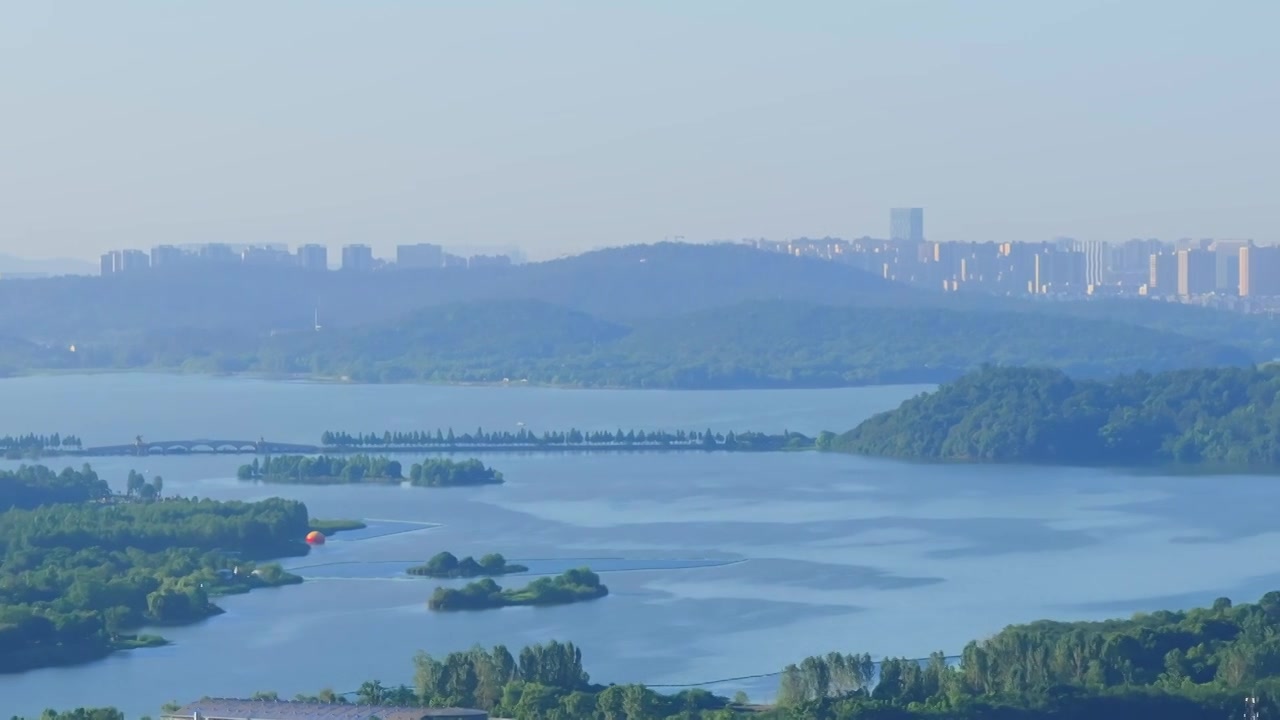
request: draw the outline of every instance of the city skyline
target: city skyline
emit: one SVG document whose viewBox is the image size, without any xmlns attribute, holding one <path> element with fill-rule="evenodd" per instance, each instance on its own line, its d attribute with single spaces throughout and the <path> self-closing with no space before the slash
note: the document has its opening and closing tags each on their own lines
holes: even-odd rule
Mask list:
<svg viewBox="0 0 1280 720">
<path fill-rule="evenodd" d="M 1246 0 L 1224 8 L 1193 2 L 1066 3 L 812 2 L 800 8 L 710 0 L 695 6 L 667 1 L 625 6 L 566 0 L 489 9 L 468 4 L 381 4 L 377 9 L 288 1 L 256 8 L 207 3 L 203 13 L 126 0 L 106 5 L 17 4 L 5 10 L 0 49 L 28 71 L 12 77 L 0 102 L 9 131 L 0 141 L 0 187 L 7 201 L 0 219 L 0 254 L 94 259 L 102 248 L 241 238 L 336 245 L 364 237 L 379 254 L 408 238 L 444 238 L 467 245 L 509 237 L 537 259 L 676 236 L 691 238 L 880 234 L 884 208 L 908 204 L 930 208 L 929 239 L 1015 241 L 1065 234 L 1083 240 L 1192 236 L 1280 238 L 1280 208 L 1275 205 L 1280 149 L 1270 130 L 1280 93 L 1265 69 L 1280 63 L 1267 31 L 1280 20 L 1277 4 Z"/>
</svg>

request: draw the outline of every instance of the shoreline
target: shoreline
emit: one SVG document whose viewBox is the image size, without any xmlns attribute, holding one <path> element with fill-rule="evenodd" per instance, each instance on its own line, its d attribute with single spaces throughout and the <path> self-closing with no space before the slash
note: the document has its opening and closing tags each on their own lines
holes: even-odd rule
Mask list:
<svg viewBox="0 0 1280 720">
<path fill-rule="evenodd" d="M 804 384 L 734 385 L 719 387 L 705 387 L 565 384 L 530 381 L 526 379 L 517 381 L 442 381 L 412 380 L 385 382 L 358 380 L 345 376 L 302 373 L 274 373 L 258 371 L 230 372 L 185 371 L 179 368 L 37 368 L 17 370 L 0 376 L 0 380 L 30 378 L 138 374 L 249 380 L 272 382 L 324 385 L 378 386 L 415 386 L 456 388 L 533 388 L 563 390 L 602 391 L 671 392 L 689 393 L 706 392 L 777 391 L 823 391 L 879 387 L 938 386 L 938 380 L 924 380 L 917 382 L 869 382 L 811 385 Z"/>
</svg>

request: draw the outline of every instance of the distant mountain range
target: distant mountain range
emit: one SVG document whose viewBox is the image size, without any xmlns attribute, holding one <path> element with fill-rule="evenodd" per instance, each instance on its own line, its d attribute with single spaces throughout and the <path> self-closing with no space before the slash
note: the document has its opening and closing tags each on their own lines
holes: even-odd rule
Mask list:
<svg viewBox="0 0 1280 720">
<path fill-rule="evenodd" d="M 92 263 L 79 260 L 63 258 L 39 259 L 29 259 L 0 253 L 0 279 L 9 274 L 28 275 L 47 275 L 51 276 L 68 275 L 97 275 L 99 268 Z"/>
<path fill-rule="evenodd" d="M 847 265 L 766 252 L 739 245 L 658 244 L 610 249 L 558 260 L 506 267 L 352 272 L 308 272 L 300 269 L 241 266 L 211 269 L 194 267 L 97 277 L 67 277 L 20 284 L 0 283 L 0 333 L 31 337 L 70 338 L 125 331 L 188 328 L 265 332 L 310 329 L 318 309 L 322 326 L 332 328 L 391 323 L 421 308 L 468 302 L 506 300 L 541 301 L 608 320 L 625 321 L 728 306 L 750 300 L 795 300 L 818 303 L 859 304 L 910 303 L 923 296 L 941 296 L 894 283 Z"/>
<path fill-rule="evenodd" d="M 243 266 L 0 282 L 0 374 L 36 369 L 162 368 L 338 377 L 369 381 L 500 382 L 506 380 L 574 386 L 700 388 L 827 387 L 876 383 L 945 381 L 984 365 L 1055 367 L 1081 377 L 1106 377 L 1119 373 L 1255 363 L 1280 356 L 1280 322 L 1264 317 L 1140 300 L 1057 303 L 911 288 L 841 263 L 788 256 L 739 245 L 663 244 L 603 250 L 546 262 L 506 267 L 330 272 Z"/>
</svg>

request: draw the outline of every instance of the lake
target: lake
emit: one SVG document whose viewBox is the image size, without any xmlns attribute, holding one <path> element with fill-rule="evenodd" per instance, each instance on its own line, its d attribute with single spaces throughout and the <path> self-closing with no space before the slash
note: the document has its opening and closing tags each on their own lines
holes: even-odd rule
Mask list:
<svg viewBox="0 0 1280 720">
<path fill-rule="evenodd" d="M 767 674 L 808 655 L 833 650 L 916 657 L 941 649 L 951 654 L 1010 623 L 1047 617 L 1089 619 L 1207 603 L 1222 595 L 1248 601 L 1280 586 L 1280 541 L 1271 512 L 1280 495 L 1273 477 L 1164 476 L 1098 469 L 923 465 L 817 453 L 737 454 L 693 453 L 477 454 L 506 475 L 506 485 L 452 489 L 264 485 L 234 480 L 241 456 L 103 458 L 92 464 L 119 488 L 130 468 L 164 476 L 166 493 L 249 500 L 277 495 L 305 501 L 315 517 L 370 519 L 372 525 L 284 563 L 309 579 L 306 584 L 220 599 L 227 613 L 195 625 L 161 630 L 173 646 L 122 653 L 88 665 L 0 676 L 0 715 L 37 713 L 46 706 L 117 705 L 134 717 L 155 713 L 163 702 L 276 690 L 283 698 L 328 687 L 345 692 L 374 677 L 390 684 L 412 681 L 412 656 L 503 643 L 512 648 L 553 639 L 577 642 L 594 681 L 677 685 Z M 129 442 L 137 433 L 155 439 L 222 437 L 314 443 L 323 430 L 503 429 L 522 421 L 533 430 L 625 428 L 802 431 L 845 428 L 926 388 L 888 387 L 812 391 L 710 392 L 585 391 L 526 388 L 333 385 L 165 375 L 95 375 L 0 380 L 0 434 L 61 431 L 97 443 Z M 570 606 L 443 614 L 427 612 L 426 599 L 441 581 L 401 576 L 401 569 L 443 550 L 461 554 L 501 553 L 541 574 L 589 564 L 612 589 L 609 598 Z M 756 701 L 771 698 L 777 680 L 768 677 L 715 683 L 715 692 L 745 689 Z M 501 584 L 524 584 L 529 575 L 498 579 Z"/>
</svg>

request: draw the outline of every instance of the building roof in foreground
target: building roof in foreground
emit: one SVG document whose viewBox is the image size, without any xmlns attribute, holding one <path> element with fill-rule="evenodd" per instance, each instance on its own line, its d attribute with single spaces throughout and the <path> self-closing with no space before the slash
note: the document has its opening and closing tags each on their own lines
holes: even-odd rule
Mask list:
<svg viewBox="0 0 1280 720">
<path fill-rule="evenodd" d="M 164 718 L 195 718 L 198 713 L 200 720 L 373 720 L 428 720 L 436 718 L 473 718 L 479 720 L 488 716 L 483 710 L 455 708 L 395 707 L 333 704 L 310 702 L 265 700 L 248 700 L 213 698 L 190 703 L 171 713 L 163 713 Z"/>
</svg>

